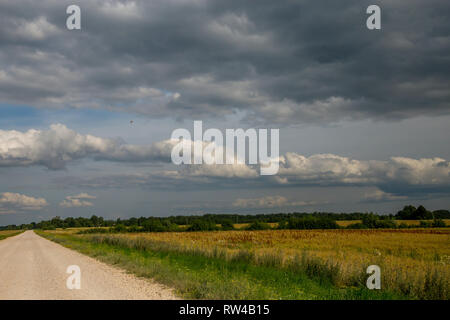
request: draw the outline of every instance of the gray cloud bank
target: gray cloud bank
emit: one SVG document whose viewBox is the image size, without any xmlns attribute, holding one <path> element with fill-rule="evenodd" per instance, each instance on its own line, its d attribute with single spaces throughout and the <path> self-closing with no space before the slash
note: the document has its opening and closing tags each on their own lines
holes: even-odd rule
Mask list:
<svg viewBox="0 0 450 320">
<path fill-rule="evenodd" d="M 287 207 L 304 206 L 308 206 L 317 205 L 318 203 L 314 201 L 292 201 L 283 196 L 277 195 L 273 196 L 268 196 L 257 198 L 238 198 L 233 202 L 232 206 L 239 208 L 276 208 Z"/>
<path fill-rule="evenodd" d="M 183 118 L 213 117 L 243 111 L 249 121 L 277 124 L 328 123 L 348 119 L 399 119 L 423 115 L 447 114 L 450 109 L 450 61 L 447 56 L 450 49 L 450 2 L 446 0 L 376 1 L 382 7 L 382 30 L 370 31 L 365 28 L 367 1 L 279 1 L 205 0 L 105 1 L 101 0 L 77 1 L 82 10 L 82 31 L 68 31 L 65 27 L 67 1 L 47 0 L 37 1 L 13 0 L 0 2 L 0 101 L 48 108 L 81 107 L 131 111 L 152 116 Z"/>
<path fill-rule="evenodd" d="M 258 167 L 235 165 L 196 165 L 186 166 L 176 171 L 165 171 L 151 174 L 144 177 L 133 177 L 133 181 L 137 181 L 141 184 L 149 183 L 160 187 L 165 185 L 181 187 L 186 184 L 193 185 L 206 185 L 248 188 L 314 186 L 376 186 L 384 192 L 383 197 L 379 195 L 370 199 L 375 200 L 382 200 L 387 197 L 394 200 L 394 195 L 404 195 L 437 193 L 446 194 L 450 193 L 450 162 L 440 158 L 429 158 L 415 159 L 403 157 L 392 157 L 387 160 L 358 160 L 331 154 L 318 154 L 307 157 L 296 153 L 289 152 L 280 157 L 280 168 L 277 175 L 265 177 L 258 176 Z"/>
<path fill-rule="evenodd" d="M 185 165 L 177 166 L 171 165 L 171 150 L 178 140 L 168 140 L 154 143 L 150 145 L 130 145 L 122 141 L 81 134 L 60 124 L 54 124 L 48 130 L 8 131 L 0 130 L 0 167 L 15 167 L 42 166 L 51 169 L 61 169 L 73 162 L 85 159 L 130 163 L 165 163 L 166 168 L 146 174 L 136 173 L 130 176 L 111 176 L 77 183 L 84 185 L 100 186 L 151 185 L 161 188 L 168 187 L 172 188 L 205 185 L 241 187 L 248 186 L 256 187 L 271 186 L 283 187 L 298 186 L 330 186 L 351 185 L 376 186 L 386 193 L 401 194 L 415 192 L 450 193 L 450 162 L 442 157 L 416 159 L 405 157 L 392 157 L 387 160 L 359 160 L 332 154 L 315 154 L 307 157 L 290 151 L 279 157 L 280 170 L 275 176 L 260 177 L 258 166 L 242 163 L 231 165 Z M 383 193 L 368 198 L 377 199 L 387 198 Z"/>
</svg>

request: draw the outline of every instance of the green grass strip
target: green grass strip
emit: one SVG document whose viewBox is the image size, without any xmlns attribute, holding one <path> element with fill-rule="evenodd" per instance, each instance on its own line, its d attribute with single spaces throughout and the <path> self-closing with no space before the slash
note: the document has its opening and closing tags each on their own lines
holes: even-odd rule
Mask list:
<svg viewBox="0 0 450 320">
<path fill-rule="evenodd" d="M 11 233 L 4 234 L 0 232 L 0 240 L 3 240 L 10 237 L 15 236 L 24 232 L 24 230 L 20 230 L 22 231 L 19 231 Z"/>
</svg>

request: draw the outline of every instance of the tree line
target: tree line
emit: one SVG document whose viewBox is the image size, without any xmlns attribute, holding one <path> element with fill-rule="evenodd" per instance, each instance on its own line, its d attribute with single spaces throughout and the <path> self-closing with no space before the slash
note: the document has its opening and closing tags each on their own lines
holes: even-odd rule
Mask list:
<svg viewBox="0 0 450 320">
<path fill-rule="evenodd" d="M 336 221 L 349 220 L 361 220 L 348 226 L 347 228 L 384 228 L 405 227 L 409 226 L 396 223 L 395 220 L 421 220 L 421 227 L 446 226 L 442 219 L 450 219 L 450 210 L 429 211 L 422 206 L 416 207 L 409 204 L 395 214 L 383 215 L 372 213 L 328 213 L 324 212 L 304 213 L 282 213 L 249 215 L 229 214 L 207 214 L 200 216 L 145 217 L 113 220 L 109 220 L 93 215 L 89 218 L 80 217 L 76 218 L 70 217 L 64 219 L 57 217 L 36 223 L 2 226 L 0 230 L 37 229 L 76 228 L 88 227 L 99 228 L 88 232 L 104 232 L 108 231 L 121 232 L 129 231 L 133 232 L 144 231 L 150 232 L 169 231 L 233 230 L 236 224 L 249 224 L 248 230 L 258 230 L 272 228 L 270 223 L 277 223 L 279 229 L 329 229 L 340 228 Z"/>
</svg>

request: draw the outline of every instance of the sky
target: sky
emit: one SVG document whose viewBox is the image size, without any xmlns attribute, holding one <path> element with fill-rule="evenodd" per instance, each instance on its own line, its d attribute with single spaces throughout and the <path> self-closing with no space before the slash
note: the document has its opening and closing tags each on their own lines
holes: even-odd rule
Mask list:
<svg viewBox="0 0 450 320">
<path fill-rule="evenodd" d="M 102 0 L 76 1 L 81 10 L 81 30 L 68 30 L 66 9 L 73 1 L 49 0 L 0 0 L 0 225 L 27 223 L 55 217 L 102 216 L 108 219 L 213 213 L 334 212 L 364 212 L 395 213 L 406 204 L 423 205 L 432 210 L 450 208 L 450 23 L 450 3 L 445 0 L 376 1 L 230 0 L 165 0 L 131 1 Z M 226 165 L 188 164 L 176 165 L 171 162 L 172 131 L 181 127 L 193 132 L 194 120 L 202 120 L 204 129 L 279 129 L 279 169 L 276 175 L 261 176 L 258 165 L 243 163 Z M 381 7 L 381 30 L 370 30 L 366 27 L 367 7 L 372 4 Z"/>
</svg>

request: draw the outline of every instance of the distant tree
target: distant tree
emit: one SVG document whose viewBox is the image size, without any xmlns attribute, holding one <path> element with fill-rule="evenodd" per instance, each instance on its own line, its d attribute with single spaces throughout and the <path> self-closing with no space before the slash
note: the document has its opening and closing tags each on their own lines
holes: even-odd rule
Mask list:
<svg viewBox="0 0 450 320">
<path fill-rule="evenodd" d="M 310 217 L 294 218 L 289 219 L 287 223 L 286 228 L 291 229 L 335 229 L 339 228 L 339 227 L 334 220 L 327 218 L 319 217 L 314 217 L 308 216 Z"/>
<path fill-rule="evenodd" d="M 448 210 L 437 210 L 432 212 L 434 213 L 433 214 L 434 218 L 439 219 L 450 219 L 450 211 Z"/>
<path fill-rule="evenodd" d="M 92 215 L 90 219 L 90 226 L 94 227 L 98 227 L 99 225 L 99 219 L 96 215 Z"/>
<path fill-rule="evenodd" d="M 117 225 L 113 228 L 114 233 L 115 232 L 125 232 L 127 231 L 127 227 L 126 226 L 122 224 L 119 224 Z"/>
<path fill-rule="evenodd" d="M 377 224 L 377 223 L 379 220 L 378 216 L 377 216 L 373 214 L 368 214 L 363 217 L 362 218 L 362 224 L 367 227 L 370 228 L 376 228 Z"/>
<path fill-rule="evenodd" d="M 432 227 L 432 222 L 421 220 L 419 224 L 419 227 L 423 228 L 427 228 Z"/>
<path fill-rule="evenodd" d="M 221 229 L 224 230 L 233 230 L 234 228 L 233 222 L 230 220 L 225 220 L 223 221 L 222 221 L 221 225 Z"/>
<path fill-rule="evenodd" d="M 396 218 L 402 220 L 422 220 L 433 219 L 433 213 L 429 211 L 423 206 L 421 205 L 417 208 L 411 205 L 407 205 L 409 206 L 406 206 L 401 210 L 397 213 Z"/>
<path fill-rule="evenodd" d="M 398 211 L 397 216 L 396 214 L 397 219 L 405 220 L 409 220 L 412 219 L 414 213 L 417 209 L 414 206 L 410 205 L 406 205 L 408 206 L 404 206 L 404 207 L 402 210 Z"/>
<path fill-rule="evenodd" d="M 143 231 L 150 232 L 160 232 L 167 231 L 168 228 L 162 224 L 160 220 L 156 219 L 148 219 L 142 223 L 143 229 Z"/>
<path fill-rule="evenodd" d="M 125 225 L 132 226 L 137 226 L 138 224 L 138 219 L 133 217 L 129 219 L 125 222 L 127 224 Z"/>
<path fill-rule="evenodd" d="M 216 230 L 218 229 L 216 224 L 207 220 L 203 220 L 199 219 L 197 220 L 196 220 L 191 224 L 187 230 L 188 231 L 211 231 Z"/>
<path fill-rule="evenodd" d="M 271 229 L 271 227 L 268 223 L 257 221 L 253 222 L 245 229 L 248 230 L 267 230 Z"/>
<path fill-rule="evenodd" d="M 433 227 L 437 227 L 441 228 L 446 227 L 446 223 L 441 219 L 434 219 L 432 226 Z"/>
<path fill-rule="evenodd" d="M 65 226 L 71 228 L 75 227 L 75 219 L 71 217 L 69 217 L 65 219 L 64 222 Z"/>
<path fill-rule="evenodd" d="M 413 214 L 413 219 L 432 219 L 433 217 L 432 213 L 431 212 L 427 210 L 421 205 L 420 205 Z"/>
</svg>

